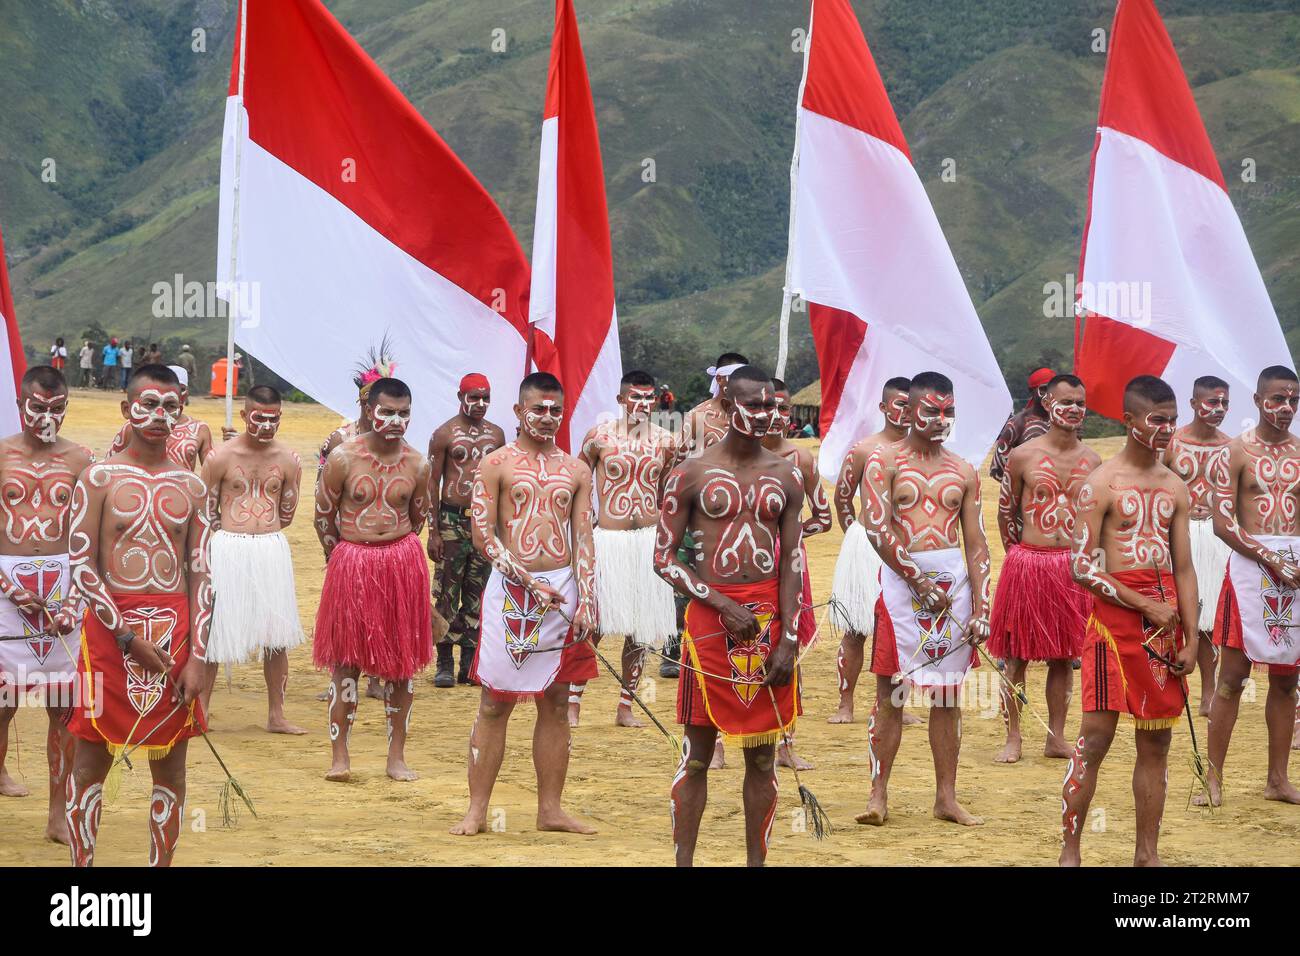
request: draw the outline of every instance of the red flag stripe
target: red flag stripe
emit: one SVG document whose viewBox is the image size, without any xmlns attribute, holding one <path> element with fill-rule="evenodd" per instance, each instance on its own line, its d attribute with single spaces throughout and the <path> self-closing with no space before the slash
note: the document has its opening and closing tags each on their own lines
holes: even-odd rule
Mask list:
<svg viewBox="0 0 1300 956">
<path fill-rule="evenodd" d="M 12 298 L 2 235 L 0 235 L 0 314 L 3 318 L 4 322 L 15 395 L 20 394 L 21 377 L 26 373 L 25 354 Z"/>
</svg>

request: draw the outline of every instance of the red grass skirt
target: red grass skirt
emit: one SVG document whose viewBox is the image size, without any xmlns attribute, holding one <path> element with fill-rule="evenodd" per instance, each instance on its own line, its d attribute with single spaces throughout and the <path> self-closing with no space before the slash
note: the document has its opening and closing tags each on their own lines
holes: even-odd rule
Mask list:
<svg viewBox="0 0 1300 956">
<path fill-rule="evenodd" d="M 415 533 L 394 541 L 375 544 L 341 541 L 330 554 L 317 615 L 313 643 L 313 660 L 319 669 L 358 668 L 364 673 L 386 680 L 408 680 L 428 664 L 432 656 L 430 577 L 424 550 Z"/>
<path fill-rule="evenodd" d="M 992 609 L 988 652 L 992 657 L 1039 661 L 1074 658 L 1080 654 L 1092 598 L 1072 578 L 1069 567 L 1069 549 L 1016 544 L 1010 550 L 1001 571 Z"/>
</svg>

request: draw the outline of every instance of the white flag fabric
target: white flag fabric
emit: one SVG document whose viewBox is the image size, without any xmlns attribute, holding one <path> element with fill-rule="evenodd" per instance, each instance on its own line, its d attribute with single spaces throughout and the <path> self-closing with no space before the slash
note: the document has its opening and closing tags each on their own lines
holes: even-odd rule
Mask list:
<svg viewBox="0 0 1300 956">
<path fill-rule="evenodd" d="M 21 379 L 26 371 L 25 355 L 12 298 L 2 236 L 0 236 L 0 317 L 3 321 L 4 335 L 0 337 L 0 435 L 10 435 L 20 431 L 21 425 L 17 404 Z"/>
</svg>

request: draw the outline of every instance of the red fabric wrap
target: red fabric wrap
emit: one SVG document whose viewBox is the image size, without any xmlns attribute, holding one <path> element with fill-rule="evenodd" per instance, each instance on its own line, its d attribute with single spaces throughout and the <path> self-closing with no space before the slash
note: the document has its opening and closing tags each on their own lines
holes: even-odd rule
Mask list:
<svg viewBox="0 0 1300 956">
<path fill-rule="evenodd" d="M 427 560 L 419 538 L 412 533 L 394 541 L 372 544 L 341 541 L 332 552 L 328 562 L 318 610 L 313 641 L 313 658 L 317 668 L 331 670 L 350 666 L 385 680 L 408 680 L 425 667 L 432 657 L 430 582 Z"/>
<path fill-rule="evenodd" d="M 899 664 L 896 639 L 891 617 L 881 593 L 876 602 L 869 671 L 877 676 L 894 677 L 902 670 Z M 971 658 L 970 669 L 981 667 L 981 658 L 977 654 Z"/>
<path fill-rule="evenodd" d="M 813 595 L 807 551 L 806 547 L 801 543 L 803 566 L 801 596 L 801 609 L 797 626 L 798 645 L 801 651 L 807 647 L 817 636 L 818 629 L 815 610 L 813 608 Z"/>
<path fill-rule="evenodd" d="M 1184 709 L 1183 696 L 1186 686 L 1171 674 L 1165 664 L 1150 657 L 1142 645 L 1156 629 L 1139 613 L 1094 597 L 1082 653 L 1081 683 L 1084 712 L 1115 711 L 1130 714 L 1139 729 L 1165 729 L 1176 724 Z M 1176 606 L 1177 594 L 1172 574 L 1143 569 L 1111 572 L 1111 578 L 1148 597 L 1159 600 L 1162 582 L 1166 602 Z M 1174 636 L 1162 634 L 1150 641 L 1150 648 L 1162 656 L 1171 657 L 1177 653 Z"/>
<path fill-rule="evenodd" d="M 727 736 L 739 738 L 742 746 L 755 746 L 778 742 L 783 731 L 792 728 L 798 712 L 798 669 L 788 686 L 771 688 L 777 704 L 774 710 L 768 689 L 762 686 L 764 666 L 782 638 L 778 578 L 741 585 L 710 584 L 711 588 L 750 609 L 760 620 L 759 635 L 753 643 L 741 643 L 728 634 L 718 613 L 700 601 L 692 600 L 688 606 L 682 640 L 685 666 L 678 688 L 678 721 L 689 726 L 714 726 Z"/>
<path fill-rule="evenodd" d="M 1008 552 L 1000 574 L 990 621 L 991 634 L 987 650 L 991 657 L 1039 661 L 1075 658 L 1081 651 L 1092 596 L 1073 581 L 1070 571 L 1070 549 L 1017 544 Z"/>
<path fill-rule="evenodd" d="M 185 593 L 158 594 L 115 593 L 110 596 L 136 635 L 157 645 L 171 655 L 175 665 L 168 680 L 161 674 L 148 673 L 122 653 L 112 634 L 90 610 L 84 618 L 79 665 L 80 701 L 69 712 L 68 729 L 74 736 L 85 740 L 105 743 L 113 753 L 138 745 L 145 747 L 151 760 L 165 756 L 176 743 L 197 735 L 205 725 L 199 701 L 173 711 L 172 689 L 175 681 L 191 656 L 189 600 Z"/>
<path fill-rule="evenodd" d="M 1216 646 L 1232 648 L 1246 654 L 1242 630 L 1240 610 L 1230 572 L 1226 572 L 1216 609 L 1213 631 L 1213 641 Z M 1276 664 L 1254 665 L 1261 667 L 1267 666 L 1270 676 L 1288 676 L 1300 672 L 1300 667 Z"/>
<path fill-rule="evenodd" d="M 475 389 L 490 389 L 489 381 L 486 376 L 480 373 L 467 373 L 461 380 L 459 384 L 459 391 L 463 393 Z"/>
</svg>

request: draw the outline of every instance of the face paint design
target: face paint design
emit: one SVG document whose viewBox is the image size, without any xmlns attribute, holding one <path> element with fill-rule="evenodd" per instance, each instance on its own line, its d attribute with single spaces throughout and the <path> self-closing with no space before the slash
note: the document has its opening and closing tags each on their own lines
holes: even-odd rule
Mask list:
<svg viewBox="0 0 1300 956">
<path fill-rule="evenodd" d="M 913 430 L 930 441 L 940 443 L 947 441 L 951 434 L 955 416 L 955 398 L 951 395 L 942 395 L 928 391 L 922 395 L 917 403 L 913 425 Z"/>
<path fill-rule="evenodd" d="M 1045 400 L 1045 407 L 1048 413 L 1049 421 L 1054 425 L 1071 430 L 1075 430 L 1081 426 L 1086 416 L 1086 401 L 1080 396 L 1077 400 L 1073 398 L 1058 398 L 1049 394 Z"/>
<path fill-rule="evenodd" d="M 774 391 L 767 387 L 761 387 L 758 393 L 758 397 L 745 404 L 734 403 L 730 421 L 731 427 L 739 433 L 748 437 L 761 438 L 774 428 L 779 420 Z"/>
<path fill-rule="evenodd" d="M 884 414 L 886 421 L 893 427 L 905 429 L 909 426 L 908 405 L 908 397 L 905 392 L 893 393 L 891 398 L 885 403 Z"/>
<path fill-rule="evenodd" d="M 1297 411 L 1297 405 L 1300 400 L 1300 386 L 1295 383 L 1277 383 L 1270 388 L 1269 394 L 1263 397 L 1260 404 L 1261 417 L 1275 428 L 1284 431 L 1289 430 Z"/>
<path fill-rule="evenodd" d="M 372 430 L 386 440 L 393 441 L 402 439 L 410 423 L 410 407 L 399 409 L 385 406 L 377 403 L 371 410 L 371 423 Z"/>
<path fill-rule="evenodd" d="M 564 410 L 562 401 L 549 398 L 540 398 L 524 411 L 521 424 L 522 431 L 531 438 L 541 443 L 554 438 L 562 422 Z"/>
<path fill-rule="evenodd" d="M 627 412 L 628 419 L 633 423 L 640 423 L 649 420 L 655 406 L 656 396 L 654 387 L 631 385 L 620 400 Z"/>
<path fill-rule="evenodd" d="M 778 391 L 776 407 L 774 411 L 772 430 L 783 434 L 788 428 L 792 415 L 792 407 L 788 393 Z"/>
<path fill-rule="evenodd" d="M 490 389 L 476 388 L 462 393 L 460 400 L 460 410 L 462 414 L 471 419 L 480 420 L 484 418 L 490 403 Z"/>
<path fill-rule="evenodd" d="M 246 433 L 258 442 L 267 443 L 273 440 L 280 426 L 281 412 L 277 409 L 273 411 L 260 409 L 254 409 L 246 414 Z"/>
<path fill-rule="evenodd" d="M 30 397 L 23 399 L 22 406 L 22 425 L 25 430 L 43 442 L 54 443 L 65 418 L 67 406 L 67 394 L 54 394 L 34 388 Z"/>
<path fill-rule="evenodd" d="M 176 389 L 156 388 L 146 388 L 141 391 L 131 403 L 128 409 L 128 418 L 133 429 L 139 432 L 159 436 L 169 435 L 177 425 L 183 411 L 182 401 L 179 393 Z"/>
<path fill-rule="evenodd" d="M 1176 420 L 1172 417 L 1167 417 L 1154 412 L 1148 412 L 1140 422 L 1130 427 L 1130 433 L 1136 442 L 1157 453 L 1163 451 L 1170 444 L 1176 429 Z"/>
<path fill-rule="evenodd" d="M 1193 399 L 1193 409 L 1197 418 L 1214 427 L 1220 426 L 1226 417 L 1229 407 L 1228 393 L 1226 389 L 1218 388 Z"/>
</svg>

